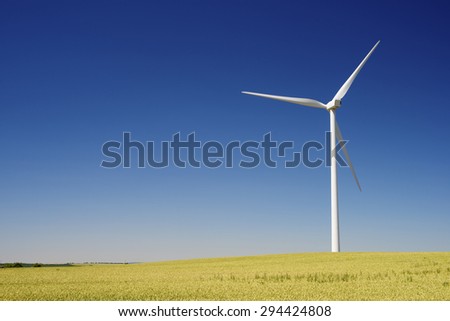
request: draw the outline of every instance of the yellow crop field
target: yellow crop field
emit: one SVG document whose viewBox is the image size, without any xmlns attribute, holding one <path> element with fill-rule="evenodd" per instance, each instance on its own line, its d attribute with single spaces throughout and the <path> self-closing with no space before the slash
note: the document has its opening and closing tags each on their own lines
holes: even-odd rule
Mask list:
<svg viewBox="0 0 450 321">
<path fill-rule="evenodd" d="M 93 265 L 78 265 L 66 267 L 8 268 L 0 268 L 0 300 L 446 300 L 450 300 L 450 253 L 307 253 L 301 254 L 271 255 L 248 257 L 239 257 L 160 262 L 156 263 Z"/>
</svg>

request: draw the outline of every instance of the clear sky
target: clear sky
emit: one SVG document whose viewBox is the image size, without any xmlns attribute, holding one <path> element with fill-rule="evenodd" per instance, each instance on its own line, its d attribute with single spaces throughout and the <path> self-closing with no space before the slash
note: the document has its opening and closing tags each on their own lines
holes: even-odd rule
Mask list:
<svg viewBox="0 0 450 321">
<path fill-rule="evenodd" d="M 328 102 L 374 44 L 382 41 L 350 89 L 337 116 L 364 192 L 358 190 L 348 168 L 339 168 L 341 243 L 342 251 L 450 251 L 449 88 L 450 27 L 447 2 L 421 1 L 207 1 L 1 1 L 0 12 L 0 262 L 16 261 L 35 262 L 140 261 L 330 250 L 330 180 L 328 167 L 309 169 L 302 166 L 294 169 L 259 167 L 255 169 L 165 168 L 101 169 L 101 145 L 108 140 L 120 140 L 123 132 L 130 132 L 135 140 L 168 140 L 178 131 L 184 138 L 193 131 L 201 141 L 261 140 L 268 131 L 276 141 L 291 140 L 298 146 L 309 140 L 323 141 L 329 126 L 328 112 L 240 94 L 241 90 L 311 98 Z"/>
</svg>

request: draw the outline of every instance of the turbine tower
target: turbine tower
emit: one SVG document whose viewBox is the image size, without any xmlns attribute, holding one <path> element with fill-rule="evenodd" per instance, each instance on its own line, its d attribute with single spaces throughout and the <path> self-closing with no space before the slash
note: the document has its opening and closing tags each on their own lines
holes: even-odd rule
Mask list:
<svg viewBox="0 0 450 321">
<path fill-rule="evenodd" d="M 378 41 L 334 96 L 333 99 L 326 104 L 316 100 L 307 98 L 302 98 L 279 96 L 242 91 L 242 93 L 266 98 L 273 99 L 300 105 L 328 110 L 330 117 L 330 131 L 331 179 L 331 252 L 340 252 L 339 221 L 338 198 L 337 168 L 336 163 L 336 138 L 341 146 L 348 165 L 359 189 L 361 192 L 361 187 L 352 164 L 347 150 L 343 141 L 344 141 L 335 116 L 336 110 L 341 107 L 341 102 L 358 74 L 373 52 L 380 42 Z"/>
</svg>

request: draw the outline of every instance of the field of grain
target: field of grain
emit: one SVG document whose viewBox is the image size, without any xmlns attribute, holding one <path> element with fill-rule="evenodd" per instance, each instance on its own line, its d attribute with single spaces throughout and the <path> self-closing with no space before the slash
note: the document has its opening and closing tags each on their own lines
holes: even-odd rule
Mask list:
<svg viewBox="0 0 450 321">
<path fill-rule="evenodd" d="M 446 300 L 450 300 L 450 253 L 308 253 L 303 254 L 269 255 L 264 256 L 205 259 L 136 264 L 80 265 L 66 267 L 8 268 L 0 268 L 0 300 Z"/>
</svg>

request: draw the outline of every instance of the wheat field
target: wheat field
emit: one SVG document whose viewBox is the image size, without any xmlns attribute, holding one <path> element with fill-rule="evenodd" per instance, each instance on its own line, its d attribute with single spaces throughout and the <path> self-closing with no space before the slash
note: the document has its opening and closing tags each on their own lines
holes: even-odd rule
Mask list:
<svg viewBox="0 0 450 321">
<path fill-rule="evenodd" d="M 200 300 L 446 300 L 450 300 L 450 253 L 307 253 L 302 254 L 267 255 L 263 256 L 219 258 L 132 264 L 78 265 L 63 267 L 15 268 L 0 268 L 0 300 Z"/>
</svg>

